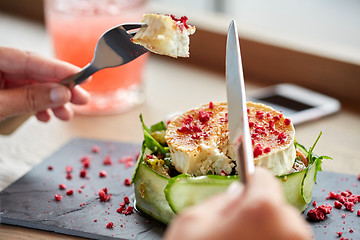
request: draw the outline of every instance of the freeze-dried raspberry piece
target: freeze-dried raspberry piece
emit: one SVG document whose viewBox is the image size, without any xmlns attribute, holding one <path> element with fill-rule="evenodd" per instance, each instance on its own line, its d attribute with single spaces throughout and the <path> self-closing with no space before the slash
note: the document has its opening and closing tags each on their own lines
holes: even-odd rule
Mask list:
<svg viewBox="0 0 360 240">
<path fill-rule="evenodd" d="M 80 176 L 81 178 L 85 178 L 87 174 L 87 170 L 86 169 L 82 169 L 80 172 Z"/>
<path fill-rule="evenodd" d="M 99 173 L 99 177 L 103 177 L 102 178 L 107 176 L 107 174 L 105 170 L 101 170 Z"/>
<path fill-rule="evenodd" d="M 73 190 L 71 189 L 70 189 L 66 191 L 67 196 L 68 195 L 72 195 L 73 194 Z"/>
<path fill-rule="evenodd" d="M 337 201 L 334 202 L 334 207 L 338 209 L 341 209 L 343 205 L 341 202 Z"/>
<path fill-rule="evenodd" d="M 106 224 L 106 228 L 111 229 L 115 226 L 114 225 L 113 222 L 109 222 Z"/>
<path fill-rule="evenodd" d="M 73 167 L 71 166 L 66 166 L 65 170 L 67 174 L 68 173 L 71 173 L 73 171 Z"/>
<path fill-rule="evenodd" d="M 84 168 L 89 168 L 90 166 L 90 159 L 86 156 L 85 156 L 81 158 L 81 161 Z"/>
<path fill-rule="evenodd" d="M 62 190 L 66 189 L 66 185 L 64 184 L 59 184 L 59 189 Z"/>
<path fill-rule="evenodd" d="M 127 177 L 124 181 L 124 185 L 129 186 L 131 185 L 131 180 L 128 178 Z"/>
<path fill-rule="evenodd" d="M 53 170 L 53 166 L 49 165 L 48 168 L 48 170 L 52 171 Z"/>
<path fill-rule="evenodd" d="M 347 210 L 353 212 L 354 211 L 354 207 L 353 209 L 354 206 L 354 203 L 352 202 L 345 202 L 344 205 Z"/>
<path fill-rule="evenodd" d="M 62 196 L 58 194 L 57 193 L 54 197 L 56 201 L 61 201 L 62 200 Z"/>
<path fill-rule="evenodd" d="M 314 209 L 309 210 L 308 214 L 307 212 L 308 219 L 312 221 L 322 221 L 326 219 L 325 215 L 331 213 L 332 207 L 333 206 L 327 205 L 322 205 L 320 206 L 319 206 Z"/>
<path fill-rule="evenodd" d="M 100 147 L 96 145 L 95 144 L 92 148 L 92 152 L 94 153 L 98 153 L 100 151 Z"/>
<path fill-rule="evenodd" d="M 110 156 L 108 156 L 104 159 L 103 164 L 106 165 L 112 165 L 112 162 Z"/>
<path fill-rule="evenodd" d="M 129 198 L 126 196 L 124 198 L 124 202 L 127 204 L 131 203 L 130 202 Z"/>
<path fill-rule="evenodd" d="M 107 190 L 107 189 L 105 188 L 100 190 L 99 190 L 98 194 L 99 194 L 100 201 L 106 202 L 109 201 L 112 195 L 111 194 L 107 194 Z M 105 191 L 104 189 L 105 189 L 106 189 Z"/>
</svg>

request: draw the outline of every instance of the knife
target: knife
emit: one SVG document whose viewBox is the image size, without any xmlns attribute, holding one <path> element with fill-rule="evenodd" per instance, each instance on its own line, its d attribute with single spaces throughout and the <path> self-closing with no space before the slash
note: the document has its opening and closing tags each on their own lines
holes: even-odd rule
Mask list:
<svg viewBox="0 0 360 240">
<path fill-rule="evenodd" d="M 237 156 L 237 162 L 239 169 L 240 180 L 245 184 L 246 184 L 253 173 L 255 169 L 254 165 L 252 145 L 248 121 L 245 88 L 242 65 L 240 50 L 239 39 L 235 21 L 232 21 L 229 27 L 227 39 L 226 54 L 226 76 L 227 98 L 228 111 L 229 131 L 229 139 L 231 144 L 236 148 Z"/>
</svg>

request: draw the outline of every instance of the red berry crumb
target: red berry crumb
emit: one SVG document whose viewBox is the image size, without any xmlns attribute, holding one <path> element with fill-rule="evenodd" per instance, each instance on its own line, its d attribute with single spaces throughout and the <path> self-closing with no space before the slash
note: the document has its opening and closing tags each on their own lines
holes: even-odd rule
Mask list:
<svg viewBox="0 0 360 240">
<path fill-rule="evenodd" d="M 73 171 L 73 167 L 71 166 L 66 166 L 65 170 L 67 173 L 71 173 Z"/>
<path fill-rule="evenodd" d="M 358 176 L 358 180 L 360 181 L 360 173 Z"/>
<path fill-rule="evenodd" d="M 60 190 L 62 190 L 66 189 L 66 185 L 62 184 L 60 184 L 59 187 Z"/>
<path fill-rule="evenodd" d="M 81 162 L 82 162 L 84 168 L 89 168 L 90 166 L 90 159 L 86 156 L 85 156 L 81 158 Z"/>
<path fill-rule="evenodd" d="M 341 202 L 337 201 L 334 202 L 334 207 L 338 209 L 341 209 L 343 205 Z"/>
<path fill-rule="evenodd" d="M 347 210 L 353 212 L 354 211 L 354 207 L 353 209 L 354 206 L 354 203 L 352 202 L 345 202 L 344 205 Z"/>
<path fill-rule="evenodd" d="M 92 222 L 97 222 L 97 219 L 96 219 Z"/>
<path fill-rule="evenodd" d="M 70 180 L 72 179 L 72 175 L 69 173 L 67 173 L 66 177 L 69 181 Z"/>
<path fill-rule="evenodd" d="M 339 236 L 337 237 L 341 237 L 343 233 L 344 232 L 337 232 L 335 233 Z"/>
<path fill-rule="evenodd" d="M 56 201 L 61 201 L 62 200 L 62 196 L 58 194 L 57 193 L 54 197 Z"/>
<path fill-rule="evenodd" d="M 105 170 L 101 170 L 99 173 L 99 176 L 102 177 L 102 178 L 107 176 L 107 174 Z"/>
<path fill-rule="evenodd" d="M 96 145 L 95 144 L 92 148 L 92 152 L 94 153 L 98 153 L 100 151 L 100 147 Z"/>
<path fill-rule="evenodd" d="M 254 158 L 255 158 L 262 154 L 263 152 L 263 150 L 261 144 L 256 144 L 254 148 L 253 153 Z"/>
<path fill-rule="evenodd" d="M 317 205 L 316 201 L 313 201 L 312 205 L 314 206 L 312 207 L 316 207 Z"/>
<path fill-rule="evenodd" d="M 80 176 L 81 178 L 85 178 L 87 174 L 87 170 L 86 169 L 82 169 L 80 172 Z"/>
<path fill-rule="evenodd" d="M 308 211 L 307 215 L 309 219 L 309 220 L 314 221 L 321 221 L 325 220 L 325 215 L 331 213 L 332 207 L 333 206 L 327 205 L 322 205 L 320 206 L 319 206 L 314 209 L 309 210 L 309 213 Z"/>
<path fill-rule="evenodd" d="M 127 204 L 131 203 L 130 202 L 129 198 L 126 196 L 124 198 L 124 202 Z"/>
<path fill-rule="evenodd" d="M 124 185 L 129 186 L 131 185 L 131 180 L 128 178 L 127 177 L 124 181 Z"/>
<path fill-rule="evenodd" d="M 108 222 L 106 225 L 106 228 L 111 229 L 115 226 L 114 225 L 112 222 Z"/>
<path fill-rule="evenodd" d="M 287 118 L 284 120 L 285 125 L 289 125 L 291 122 L 291 120 Z"/>
<path fill-rule="evenodd" d="M 107 188 L 105 188 L 100 190 L 99 190 L 98 194 L 100 199 L 100 201 L 105 202 L 109 201 L 112 195 L 111 194 L 107 194 Z"/>
<path fill-rule="evenodd" d="M 73 194 L 73 190 L 71 189 L 70 189 L 66 191 L 67 196 L 68 195 L 72 195 Z"/>
<path fill-rule="evenodd" d="M 51 170 L 49 171 L 53 170 L 53 166 L 49 165 L 48 168 L 48 170 Z"/>
<path fill-rule="evenodd" d="M 357 211 L 357 216 L 360 216 L 360 210 Z"/>
<path fill-rule="evenodd" d="M 104 159 L 103 164 L 106 165 L 112 165 L 112 162 L 110 156 L 108 156 Z"/>
</svg>

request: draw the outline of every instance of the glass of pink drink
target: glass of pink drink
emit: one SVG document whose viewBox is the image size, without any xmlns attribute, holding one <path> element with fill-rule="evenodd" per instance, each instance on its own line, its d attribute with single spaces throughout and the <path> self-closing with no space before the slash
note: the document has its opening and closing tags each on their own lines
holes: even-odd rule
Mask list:
<svg viewBox="0 0 360 240">
<path fill-rule="evenodd" d="M 52 39 L 55 54 L 56 58 L 69 62 L 80 67 L 83 67 L 91 62 L 97 42 L 101 35 L 110 28 L 123 23 L 136 22 L 140 21 L 145 11 L 145 0 L 47 0 L 45 5 L 46 27 Z M 121 113 L 128 110 L 144 102 L 144 98 L 142 76 L 145 63 L 148 55 L 146 53 L 133 61 L 119 67 L 104 69 L 94 74 L 91 81 L 81 86 L 91 93 L 91 99 L 89 104 L 82 106 L 73 106 L 76 113 L 92 115 Z"/>
</svg>

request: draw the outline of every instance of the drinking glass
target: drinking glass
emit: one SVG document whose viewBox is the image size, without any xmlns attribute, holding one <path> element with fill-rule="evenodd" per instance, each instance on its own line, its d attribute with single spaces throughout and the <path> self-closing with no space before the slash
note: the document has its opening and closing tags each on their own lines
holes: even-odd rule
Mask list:
<svg viewBox="0 0 360 240">
<path fill-rule="evenodd" d="M 46 27 L 52 40 L 55 57 L 81 67 L 85 66 L 91 62 L 97 42 L 101 35 L 110 28 L 123 23 L 134 22 L 140 22 L 143 14 L 145 13 L 146 0 L 45 0 L 45 13 Z M 144 102 L 143 79 L 143 72 L 148 54 L 144 54 L 130 63 L 117 67 L 104 69 L 94 74 L 91 81 L 82 85 L 91 95 L 91 99 L 89 104 L 81 106 L 72 105 L 76 113 L 91 115 L 120 113 L 130 109 Z"/>
</svg>

